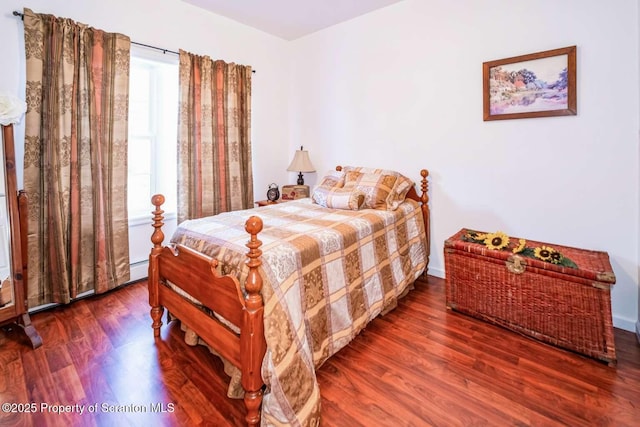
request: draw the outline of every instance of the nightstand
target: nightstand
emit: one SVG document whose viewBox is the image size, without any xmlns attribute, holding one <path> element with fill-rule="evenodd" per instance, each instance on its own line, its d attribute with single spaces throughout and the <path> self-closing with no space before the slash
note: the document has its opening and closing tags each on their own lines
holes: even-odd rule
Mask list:
<svg viewBox="0 0 640 427">
<path fill-rule="evenodd" d="M 279 199 L 275 201 L 265 200 L 260 200 L 255 202 L 255 203 L 258 207 L 262 207 L 274 204 L 282 203 L 286 201 L 284 201 Z"/>
</svg>

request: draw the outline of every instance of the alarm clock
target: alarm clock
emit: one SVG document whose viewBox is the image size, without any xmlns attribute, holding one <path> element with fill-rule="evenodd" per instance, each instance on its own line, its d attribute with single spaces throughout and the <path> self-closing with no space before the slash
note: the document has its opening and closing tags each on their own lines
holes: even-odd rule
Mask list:
<svg viewBox="0 0 640 427">
<path fill-rule="evenodd" d="M 280 193 L 277 184 L 273 183 L 271 185 L 270 183 L 267 193 L 267 199 L 272 202 L 274 202 L 279 199 L 280 195 Z"/>
</svg>

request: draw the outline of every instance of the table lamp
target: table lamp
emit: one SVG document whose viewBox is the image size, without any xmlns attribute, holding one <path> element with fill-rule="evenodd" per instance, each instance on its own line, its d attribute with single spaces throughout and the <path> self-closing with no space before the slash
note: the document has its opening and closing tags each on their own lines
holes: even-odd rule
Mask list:
<svg viewBox="0 0 640 427">
<path fill-rule="evenodd" d="M 304 181 L 303 172 L 315 172 L 315 169 L 310 160 L 308 152 L 301 146 L 300 150 L 297 150 L 291 163 L 286 171 L 299 172 L 297 183 L 299 185 L 286 185 L 282 187 L 282 194 L 281 196 L 283 200 L 294 200 L 302 198 L 309 197 L 309 186 L 304 185 Z"/>
<path fill-rule="evenodd" d="M 300 150 L 297 150 L 291 163 L 287 169 L 287 171 L 297 172 L 299 173 L 297 183 L 299 185 L 304 185 L 303 172 L 315 172 L 315 169 L 310 160 L 309 155 L 307 150 L 304 150 L 302 146 L 301 146 Z"/>
</svg>

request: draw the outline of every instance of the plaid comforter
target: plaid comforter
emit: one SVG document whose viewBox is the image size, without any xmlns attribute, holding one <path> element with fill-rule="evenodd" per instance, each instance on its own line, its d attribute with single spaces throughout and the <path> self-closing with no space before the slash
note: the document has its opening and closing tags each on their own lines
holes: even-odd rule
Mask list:
<svg viewBox="0 0 640 427">
<path fill-rule="evenodd" d="M 243 284 L 247 273 L 244 262 L 248 237 L 244 227 L 245 221 L 252 215 L 261 216 L 265 227 L 258 237 L 263 242 L 261 274 L 264 280 L 262 294 L 265 302 L 264 325 L 267 349 L 262 368 L 262 375 L 267 387 L 262 406 L 262 425 L 293 425 L 310 426 L 319 424 L 321 399 L 315 371 L 325 360 L 347 344 L 376 316 L 395 307 L 398 299 L 425 269 L 428 257 L 424 226 L 421 210 L 416 202 L 407 199 L 396 211 L 368 210 L 352 211 L 322 208 L 307 199 L 253 209 L 233 212 L 181 223 L 171 242 L 183 244 L 220 260 L 223 264 L 223 274 L 236 274 Z"/>
</svg>

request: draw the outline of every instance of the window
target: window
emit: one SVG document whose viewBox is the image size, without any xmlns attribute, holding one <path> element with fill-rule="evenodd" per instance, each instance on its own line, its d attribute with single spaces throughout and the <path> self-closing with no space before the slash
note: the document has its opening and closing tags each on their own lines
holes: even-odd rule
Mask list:
<svg viewBox="0 0 640 427">
<path fill-rule="evenodd" d="M 132 46 L 131 55 L 129 102 L 128 169 L 128 196 L 129 242 L 131 273 L 130 279 L 134 281 L 146 277 L 150 247 L 152 211 L 151 197 L 159 192 L 165 196 L 166 201 L 163 207 L 165 219 L 164 231 L 169 237 L 175 227 L 177 192 L 176 178 L 177 158 L 177 126 L 178 118 L 179 62 L 178 57 L 172 54 L 164 54 Z"/>
<path fill-rule="evenodd" d="M 174 213 L 176 208 L 176 175 L 178 100 L 178 58 L 173 55 L 157 54 L 132 47 L 129 100 L 128 183 L 128 212 L 130 224 L 142 221 L 149 223 L 152 206 L 150 201 L 153 194 L 162 193 L 167 201 L 163 207 L 166 213 Z"/>
</svg>

